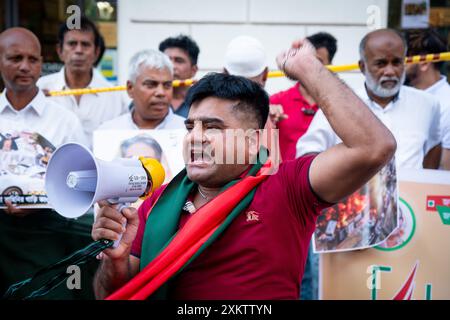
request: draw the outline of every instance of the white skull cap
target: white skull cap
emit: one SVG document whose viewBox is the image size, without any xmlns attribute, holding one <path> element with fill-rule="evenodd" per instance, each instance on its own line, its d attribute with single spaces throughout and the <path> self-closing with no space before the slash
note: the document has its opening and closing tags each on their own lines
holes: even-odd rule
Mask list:
<svg viewBox="0 0 450 320">
<path fill-rule="evenodd" d="M 261 74 L 267 66 L 265 50 L 258 39 L 248 36 L 243 35 L 235 38 L 230 42 L 226 50 L 224 67 L 229 74 L 246 77 L 248 78 L 257 76 Z"/>
</svg>

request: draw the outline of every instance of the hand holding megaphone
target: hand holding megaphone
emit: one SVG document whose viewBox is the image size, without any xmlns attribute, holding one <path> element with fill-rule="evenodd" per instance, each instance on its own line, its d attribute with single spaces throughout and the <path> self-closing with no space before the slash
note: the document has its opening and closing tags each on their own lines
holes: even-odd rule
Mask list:
<svg viewBox="0 0 450 320">
<path fill-rule="evenodd" d="M 100 257 L 104 254 L 114 260 L 119 259 L 128 255 L 133 242 L 136 237 L 139 225 L 139 217 L 136 209 L 132 207 L 126 207 L 119 212 L 116 205 L 111 205 L 108 201 L 104 200 L 98 202 L 100 208 L 97 212 L 96 219 L 93 226 L 91 235 L 94 240 L 109 239 L 114 240 L 115 246 L 111 249 L 107 249 L 100 253 Z"/>
<path fill-rule="evenodd" d="M 157 160 L 149 158 L 129 159 L 120 159 L 109 162 L 95 158 L 90 150 L 81 145 L 74 143 L 68 143 L 58 148 L 53 154 L 48 165 L 46 175 L 46 191 L 49 202 L 59 214 L 67 218 L 76 218 L 86 213 L 94 203 L 105 200 L 113 204 L 121 204 L 119 211 L 125 208 L 124 204 L 137 201 L 139 198 L 144 199 L 163 183 L 165 176 L 163 167 Z M 115 241 L 114 248 L 119 245 L 120 239 Z"/>
</svg>

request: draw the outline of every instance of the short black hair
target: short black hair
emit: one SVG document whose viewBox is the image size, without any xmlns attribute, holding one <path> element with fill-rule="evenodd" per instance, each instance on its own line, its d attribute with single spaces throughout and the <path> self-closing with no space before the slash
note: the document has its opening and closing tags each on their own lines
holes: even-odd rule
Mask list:
<svg viewBox="0 0 450 320">
<path fill-rule="evenodd" d="M 179 36 L 175 37 L 170 37 L 166 39 L 159 44 L 159 49 L 162 53 L 168 48 L 178 48 L 184 50 L 188 55 L 191 61 L 192 65 L 197 65 L 198 57 L 200 50 L 196 42 L 188 36 L 180 34 Z"/>
<path fill-rule="evenodd" d="M 326 48 L 329 54 L 329 58 L 331 63 L 337 51 L 337 41 L 335 37 L 328 33 L 324 32 L 320 32 L 318 33 L 317 33 L 307 37 L 307 38 L 312 44 L 316 49 L 322 48 Z"/>
<path fill-rule="evenodd" d="M 436 30 L 432 28 L 426 29 L 418 29 L 406 30 L 404 33 L 406 40 L 408 44 L 408 56 L 431 54 L 446 52 L 448 48 L 448 44 L 446 39 L 439 34 Z M 438 62 L 434 64 L 435 68 L 439 70 L 445 62 Z"/>
<path fill-rule="evenodd" d="M 96 48 L 101 46 L 102 39 L 99 31 L 94 22 L 92 21 L 88 18 L 84 16 L 80 16 L 80 28 L 70 29 L 68 27 L 66 22 L 65 22 L 60 25 L 57 37 L 58 37 L 58 43 L 60 47 L 62 47 L 64 42 L 64 37 L 67 32 L 75 30 L 92 32 L 94 35 L 94 44 Z"/>
<path fill-rule="evenodd" d="M 269 112 L 269 97 L 265 90 L 257 83 L 246 78 L 222 73 L 209 73 L 192 86 L 187 94 L 186 103 L 190 106 L 194 103 L 199 102 L 209 97 L 215 97 L 228 100 L 239 101 L 239 103 L 233 107 L 236 110 L 252 115 L 257 122 L 260 129 L 264 128 Z"/>
</svg>

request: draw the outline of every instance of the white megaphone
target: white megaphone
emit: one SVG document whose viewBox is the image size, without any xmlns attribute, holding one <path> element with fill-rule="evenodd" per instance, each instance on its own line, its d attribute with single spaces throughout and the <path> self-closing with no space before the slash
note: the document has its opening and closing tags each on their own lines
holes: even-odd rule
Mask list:
<svg viewBox="0 0 450 320">
<path fill-rule="evenodd" d="M 109 162 L 95 158 L 91 151 L 79 144 L 69 143 L 61 146 L 54 152 L 48 164 L 45 183 L 48 201 L 59 214 L 67 218 L 77 218 L 84 214 L 98 201 L 107 200 L 111 203 L 130 203 L 147 197 L 165 181 L 165 171 L 161 164 L 155 159 L 141 157 L 137 159 L 119 159 Z"/>
</svg>

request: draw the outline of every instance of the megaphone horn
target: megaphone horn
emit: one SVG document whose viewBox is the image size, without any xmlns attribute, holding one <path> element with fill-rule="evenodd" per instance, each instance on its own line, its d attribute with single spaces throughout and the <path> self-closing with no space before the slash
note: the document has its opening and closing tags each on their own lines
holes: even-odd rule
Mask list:
<svg viewBox="0 0 450 320">
<path fill-rule="evenodd" d="M 129 159 L 119 159 L 109 162 L 98 159 L 84 146 L 74 143 L 69 143 L 61 146 L 54 152 L 49 162 L 47 169 L 45 183 L 48 201 L 59 214 L 67 218 L 76 218 L 85 214 L 97 201 L 106 200 L 112 203 L 125 203 L 134 202 L 141 198 L 146 198 L 163 183 L 165 176 L 164 168 L 157 160 L 149 158 Z"/>
</svg>

